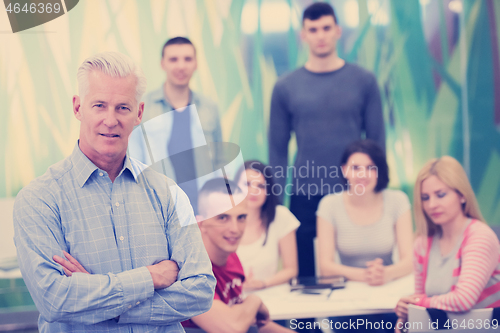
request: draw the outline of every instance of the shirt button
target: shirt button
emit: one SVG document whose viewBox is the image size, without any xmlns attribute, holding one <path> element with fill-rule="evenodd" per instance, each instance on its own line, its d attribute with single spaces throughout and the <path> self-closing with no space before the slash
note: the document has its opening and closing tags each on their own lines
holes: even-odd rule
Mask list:
<svg viewBox="0 0 500 333">
<path fill-rule="evenodd" d="M 100 171 L 99 176 L 103 176 L 103 173 L 101 172 Z"/>
<path fill-rule="evenodd" d="M 120 240 L 123 241 L 124 240 L 124 236 L 120 236 Z"/>
<path fill-rule="evenodd" d="M 139 305 L 140 304 L 139 300 L 137 303 L 136 301 L 136 305 Z"/>
<path fill-rule="evenodd" d="M 116 202 L 115 205 L 117 207 L 120 205 L 119 202 Z"/>
</svg>

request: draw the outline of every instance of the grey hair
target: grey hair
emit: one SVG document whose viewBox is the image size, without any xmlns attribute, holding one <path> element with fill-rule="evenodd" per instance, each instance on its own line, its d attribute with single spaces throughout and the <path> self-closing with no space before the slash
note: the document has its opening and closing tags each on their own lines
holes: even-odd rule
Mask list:
<svg viewBox="0 0 500 333">
<path fill-rule="evenodd" d="M 79 95 L 82 100 L 88 92 L 89 86 L 88 74 L 93 71 L 99 71 L 112 77 L 126 77 L 132 74 L 137 78 L 136 93 L 136 102 L 139 103 L 146 90 L 147 84 L 147 80 L 141 68 L 134 63 L 132 59 L 122 53 L 114 52 L 102 52 L 94 55 L 84 60 L 77 73 L 77 78 L 79 90 Z"/>
</svg>

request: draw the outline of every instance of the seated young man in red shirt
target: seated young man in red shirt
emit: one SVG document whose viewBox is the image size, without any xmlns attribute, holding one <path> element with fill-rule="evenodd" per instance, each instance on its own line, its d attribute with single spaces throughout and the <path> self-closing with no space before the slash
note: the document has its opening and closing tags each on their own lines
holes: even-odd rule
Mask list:
<svg viewBox="0 0 500 333">
<path fill-rule="evenodd" d="M 198 206 L 199 214 L 197 218 L 205 247 L 212 263 L 213 271 L 217 281 L 213 303 L 211 309 L 207 312 L 182 323 L 183 327 L 198 327 L 207 332 L 215 332 L 219 333 L 230 332 L 247 332 L 252 325 L 256 325 L 260 332 L 294 332 L 269 320 L 269 311 L 258 296 L 252 294 L 244 299 L 241 296 L 243 283 L 245 278 L 242 266 L 235 252 L 245 229 L 247 212 L 247 204 L 245 196 L 235 183 L 221 178 L 209 180 L 200 191 L 198 199 Z"/>
</svg>

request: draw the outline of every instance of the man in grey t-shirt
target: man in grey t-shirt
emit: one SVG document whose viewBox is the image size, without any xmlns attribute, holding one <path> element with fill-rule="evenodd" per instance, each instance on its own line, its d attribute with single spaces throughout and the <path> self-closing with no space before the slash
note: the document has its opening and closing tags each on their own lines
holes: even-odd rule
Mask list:
<svg viewBox="0 0 500 333">
<path fill-rule="evenodd" d="M 315 275 L 313 239 L 316 234 L 316 219 L 315 212 L 321 198 L 326 194 L 342 191 L 344 182 L 339 166 L 340 157 L 348 144 L 365 136 L 379 143 L 385 149 L 385 132 L 380 95 L 376 79 L 372 73 L 356 65 L 349 63 L 338 57 L 336 44 L 342 34 L 333 9 L 328 3 L 318 2 L 305 9 L 303 17 L 302 39 L 309 47 L 309 55 L 306 65 L 279 79 L 274 88 L 272 97 L 269 136 L 269 160 L 274 171 L 275 181 L 280 185 L 274 192 L 278 194 L 291 194 L 290 209 L 302 223 L 297 232 L 300 277 Z M 291 132 L 295 132 L 298 149 L 293 172 L 288 168 L 288 148 Z M 287 177 L 292 174 L 292 186 L 285 187 Z"/>
</svg>

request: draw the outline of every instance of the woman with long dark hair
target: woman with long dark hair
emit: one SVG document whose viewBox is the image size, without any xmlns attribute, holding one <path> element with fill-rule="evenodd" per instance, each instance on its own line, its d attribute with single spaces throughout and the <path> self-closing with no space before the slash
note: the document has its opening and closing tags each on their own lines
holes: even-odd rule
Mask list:
<svg viewBox="0 0 500 333">
<path fill-rule="evenodd" d="M 247 223 L 244 234 L 237 251 L 238 256 L 244 268 L 246 279 L 243 287 L 247 290 L 256 290 L 284 283 L 297 276 L 298 268 L 296 237 L 295 233 L 300 223 L 286 207 L 278 204 L 278 198 L 273 189 L 274 182 L 269 167 L 256 160 L 245 162 L 243 167 L 236 173 L 235 180 L 239 186 L 248 190 L 247 202 L 248 208 Z M 280 260 L 282 264 L 278 271 Z"/>
</svg>

